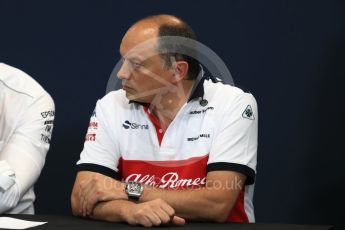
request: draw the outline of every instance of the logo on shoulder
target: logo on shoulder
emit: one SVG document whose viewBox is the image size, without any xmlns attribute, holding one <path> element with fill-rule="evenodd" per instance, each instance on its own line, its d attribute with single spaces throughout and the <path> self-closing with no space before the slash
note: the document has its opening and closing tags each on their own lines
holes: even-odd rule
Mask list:
<svg viewBox="0 0 345 230">
<path fill-rule="evenodd" d="M 85 141 L 95 141 L 96 139 L 96 134 L 94 133 L 89 133 L 91 134 L 87 134 L 85 138 Z"/>
<path fill-rule="evenodd" d="M 252 120 L 253 120 L 255 119 L 253 111 L 251 106 L 249 105 L 247 105 L 247 106 L 243 113 L 242 112 L 242 117 L 245 118 Z"/>
<path fill-rule="evenodd" d="M 53 124 L 54 120 L 46 120 L 44 123 L 44 125 L 46 125 Z"/>
<path fill-rule="evenodd" d="M 41 115 L 43 118 L 52 117 L 55 115 L 55 111 L 51 111 L 53 110 L 49 111 L 46 111 L 41 113 Z"/>
<path fill-rule="evenodd" d="M 42 134 L 41 135 L 41 141 L 42 141 L 47 144 L 50 144 L 51 141 L 49 136 Z"/>
<path fill-rule="evenodd" d="M 98 129 L 98 122 L 91 121 L 89 124 L 89 127 L 87 128 L 92 129 Z"/>
<path fill-rule="evenodd" d="M 140 124 L 132 122 L 130 122 L 127 120 L 122 124 L 123 128 L 128 129 L 147 129 L 145 130 L 149 129 L 149 126 L 147 124 L 145 125 Z"/>
</svg>

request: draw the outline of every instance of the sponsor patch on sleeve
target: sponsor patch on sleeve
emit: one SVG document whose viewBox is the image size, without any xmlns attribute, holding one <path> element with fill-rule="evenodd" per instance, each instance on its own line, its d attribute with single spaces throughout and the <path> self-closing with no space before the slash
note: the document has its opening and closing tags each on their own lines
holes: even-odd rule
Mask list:
<svg viewBox="0 0 345 230">
<path fill-rule="evenodd" d="M 242 117 L 245 118 L 252 120 L 253 120 L 255 119 L 254 114 L 254 113 L 251 106 L 249 105 L 247 105 L 247 106 L 243 113 L 242 112 Z"/>
</svg>

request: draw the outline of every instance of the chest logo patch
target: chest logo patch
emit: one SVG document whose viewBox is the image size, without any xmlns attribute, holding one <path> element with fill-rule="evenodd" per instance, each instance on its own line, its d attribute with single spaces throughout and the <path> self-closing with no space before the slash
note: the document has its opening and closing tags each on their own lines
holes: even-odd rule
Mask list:
<svg viewBox="0 0 345 230">
<path fill-rule="evenodd" d="M 122 126 L 123 128 L 128 129 L 147 129 L 145 130 L 149 129 L 149 126 L 147 124 L 145 125 L 132 122 L 131 122 L 127 120 L 122 124 Z"/>
</svg>

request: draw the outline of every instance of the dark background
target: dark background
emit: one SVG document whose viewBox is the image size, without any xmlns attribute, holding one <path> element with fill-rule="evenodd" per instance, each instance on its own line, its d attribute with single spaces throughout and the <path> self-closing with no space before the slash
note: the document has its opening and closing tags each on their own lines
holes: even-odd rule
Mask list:
<svg viewBox="0 0 345 230">
<path fill-rule="evenodd" d="M 345 74 L 345 1 L 300 1 L 296 0 L 248 1 L 175 1 L 156 0 L 98 1 L 8 1 L 0 0 L 0 61 L 24 70 L 39 82 L 54 98 L 56 106 L 56 118 L 51 147 L 44 169 L 36 187 L 36 213 L 70 214 L 69 197 L 75 175 L 75 165 L 83 146 L 83 140 L 96 100 L 104 95 L 108 79 L 113 68 L 119 59 L 118 49 L 120 41 L 127 28 L 138 19 L 152 14 L 165 13 L 174 14 L 183 18 L 193 27 L 200 41 L 215 51 L 229 67 L 237 86 L 250 91 L 255 95 L 259 108 L 259 132 L 258 171 L 255 194 L 256 222 L 319 224 L 333 224 L 343 229 L 345 182 L 344 162 L 345 124 L 343 81 Z"/>
</svg>

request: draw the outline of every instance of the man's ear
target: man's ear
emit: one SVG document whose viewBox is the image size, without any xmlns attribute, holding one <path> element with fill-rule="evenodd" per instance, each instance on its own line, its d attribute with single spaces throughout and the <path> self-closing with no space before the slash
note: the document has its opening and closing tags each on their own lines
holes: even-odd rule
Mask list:
<svg viewBox="0 0 345 230">
<path fill-rule="evenodd" d="M 174 73 L 173 74 L 173 83 L 177 83 L 181 81 L 182 80 L 187 77 L 189 66 L 187 62 L 185 61 L 176 61 L 176 62 L 173 68 Z"/>
</svg>

